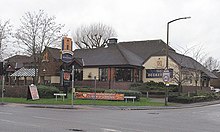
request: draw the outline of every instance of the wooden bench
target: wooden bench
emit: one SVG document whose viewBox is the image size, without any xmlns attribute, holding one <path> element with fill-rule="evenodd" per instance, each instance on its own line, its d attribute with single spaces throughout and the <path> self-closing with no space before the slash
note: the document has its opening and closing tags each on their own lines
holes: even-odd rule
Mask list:
<svg viewBox="0 0 220 132">
<path fill-rule="evenodd" d="M 54 93 L 55 98 L 56 96 L 56 102 L 57 100 L 57 96 L 60 96 L 63 100 L 64 102 L 64 97 L 67 95 L 63 93 Z"/>
<path fill-rule="evenodd" d="M 126 104 L 128 99 L 132 99 L 134 104 L 134 100 L 136 99 L 136 96 L 124 96 L 124 97 Z"/>
</svg>

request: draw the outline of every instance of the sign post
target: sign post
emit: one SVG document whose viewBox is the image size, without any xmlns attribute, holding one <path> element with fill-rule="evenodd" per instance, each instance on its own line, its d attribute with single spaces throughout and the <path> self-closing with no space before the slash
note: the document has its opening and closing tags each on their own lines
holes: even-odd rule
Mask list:
<svg viewBox="0 0 220 132">
<path fill-rule="evenodd" d="M 4 102 L 3 100 L 4 96 L 4 92 L 5 90 L 4 89 L 5 77 L 6 76 L 2 75 L 2 92 L 1 90 L 2 94 L 1 103 L 3 106 Z"/>
<path fill-rule="evenodd" d="M 72 65 L 72 100 L 71 98 L 72 104 L 71 102 L 72 106 L 73 108 L 73 99 L 75 94 L 74 81 L 74 65 Z"/>
<path fill-rule="evenodd" d="M 165 98 L 165 106 L 167 106 L 168 98 L 168 88 L 170 80 L 170 73 L 168 69 L 165 69 L 163 73 L 163 81 L 164 81 L 166 85 Z"/>
<path fill-rule="evenodd" d="M 64 77 L 61 80 L 63 84 L 62 87 L 63 85 L 64 92 L 66 93 L 66 97 L 67 99 L 68 91 L 68 87 L 70 87 L 70 82 L 72 81 L 71 95 L 72 99 L 71 100 L 71 105 L 73 108 L 73 100 L 74 96 L 73 94 L 75 93 L 74 84 L 74 65 L 72 65 L 72 71 L 70 65 L 73 60 L 72 43 L 72 39 L 67 37 L 64 37 L 62 40 L 62 54 L 61 59 L 63 63 L 63 67 L 62 72 L 63 70 L 61 77 Z M 72 80 L 71 79 L 70 81 L 70 76 L 72 73 Z"/>
</svg>

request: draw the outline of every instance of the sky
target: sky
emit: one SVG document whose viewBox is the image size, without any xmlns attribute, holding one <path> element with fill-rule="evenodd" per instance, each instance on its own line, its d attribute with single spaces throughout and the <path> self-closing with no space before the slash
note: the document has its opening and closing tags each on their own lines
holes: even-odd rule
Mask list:
<svg viewBox="0 0 220 132">
<path fill-rule="evenodd" d="M 71 34 L 78 26 L 94 23 L 103 23 L 112 27 L 117 31 L 117 37 L 119 42 L 129 41 L 148 40 L 161 39 L 166 43 L 167 26 L 167 22 L 177 18 L 190 16 L 192 19 L 185 19 L 173 22 L 169 25 L 170 29 L 169 43 L 177 52 L 182 53 L 187 49 L 196 50 L 202 48 L 203 52 L 216 59 L 220 60 L 220 54 L 218 53 L 220 49 L 220 44 L 218 44 L 218 39 L 220 35 L 220 0 L 0 0 L 1 7 L 0 10 L 0 20 L 9 20 L 15 29 L 19 27 L 21 17 L 28 11 L 32 12 L 33 11 L 38 12 L 40 9 L 45 11 L 48 15 L 56 17 L 56 23 L 65 24 L 64 31 L 68 32 L 68 35 L 71 36 Z"/>
</svg>

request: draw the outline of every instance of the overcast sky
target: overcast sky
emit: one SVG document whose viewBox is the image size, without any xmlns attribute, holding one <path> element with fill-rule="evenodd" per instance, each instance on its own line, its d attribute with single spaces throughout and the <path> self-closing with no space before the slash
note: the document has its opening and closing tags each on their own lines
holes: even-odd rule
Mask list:
<svg viewBox="0 0 220 132">
<path fill-rule="evenodd" d="M 210 56 L 220 59 L 220 45 L 218 41 L 220 34 L 220 0 L 0 0 L 1 5 L 0 12 L 0 20 L 6 20 L 10 19 L 12 25 L 16 28 L 19 26 L 21 16 L 28 11 L 37 11 L 41 9 L 43 10 L 51 16 L 56 16 L 56 23 L 65 24 L 65 31 L 69 31 L 69 36 L 71 36 L 71 32 L 82 24 L 87 24 L 99 22 L 112 26 L 116 31 L 118 35 L 118 42 L 125 41 L 146 40 L 161 39 L 166 43 L 166 30 L 167 22 L 176 18 L 190 16 L 192 19 L 181 20 L 170 24 L 170 45 L 178 51 L 182 48 L 186 49 L 194 46 L 198 47 L 202 46 L 205 52 Z"/>
</svg>

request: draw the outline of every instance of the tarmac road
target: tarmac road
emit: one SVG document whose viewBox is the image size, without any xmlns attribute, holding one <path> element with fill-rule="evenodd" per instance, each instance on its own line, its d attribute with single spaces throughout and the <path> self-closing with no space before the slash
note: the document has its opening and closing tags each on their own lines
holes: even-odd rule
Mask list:
<svg viewBox="0 0 220 132">
<path fill-rule="evenodd" d="M 178 109 L 149 110 L 113 110 L 101 108 L 94 108 L 70 109 L 37 108 L 27 107 L 23 105 L 17 104 L 9 104 L 5 105 L 0 105 L 0 132 L 74 132 L 78 131 L 89 132 L 219 132 L 220 126 L 220 104 L 201 107 Z"/>
</svg>

